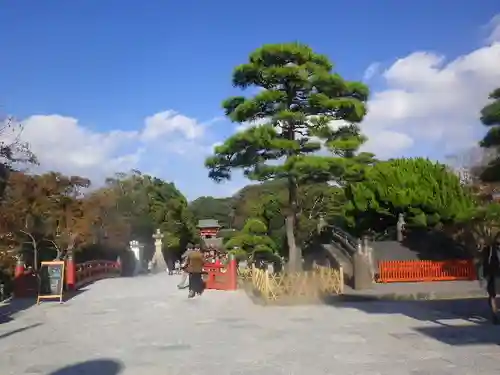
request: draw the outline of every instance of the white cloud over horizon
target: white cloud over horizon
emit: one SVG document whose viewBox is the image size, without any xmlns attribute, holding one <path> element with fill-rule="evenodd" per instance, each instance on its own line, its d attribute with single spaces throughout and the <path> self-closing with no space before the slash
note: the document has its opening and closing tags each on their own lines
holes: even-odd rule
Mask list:
<svg viewBox="0 0 500 375">
<path fill-rule="evenodd" d="M 401 155 L 421 143 L 435 146 L 442 153 L 448 153 L 469 147 L 477 143 L 478 135 L 484 131 L 478 121 L 480 109 L 486 104 L 488 95 L 493 89 L 500 86 L 500 15 L 496 15 L 487 26 L 489 33 L 484 45 L 477 49 L 448 61 L 444 55 L 423 51 L 417 51 L 403 58 L 399 58 L 388 68 L 379 74 L 387 87 L 374 93 L 369 103 L 368 115 L 362 124 L 362 128 L 369 140 L 363 149 L 376 153 L 381 158 Z"/>
<path fill-rule="evenodd" d="M 480 110 L 486 103 L 488 93 L 500 85 L 500 14 L 487 25 L 488 36 L 480 47 L 466 54 L 450 59 L 436 53 L 424 51 L 416 51 L 404 57 L 396 58 L 393 64 L 383 70 L 378 62 L 370 64 L 365 71 L 364 80 L 376 79 L 383 81 L 382 89 L 373 91 L 369 106 L 369 112 L 361 127 L 369 139 L 364 149 L 375 153 L 380 158 L 396 157 L 437 148 L 436 154 L 444 155 L 466 148 L 475 143 L 483 130 L 478 120 Z M 234 180 L 225 184 L 217 185 L 208 180 L 203 161 L 220 139 L 211 127 L 213 123 L 219 121 L 219 117 L 203 122 L 172 110 L 166 110 L 147 116 L 137 130 L 93 130 L 75 118 L 55 114 L 47 115 L 36 114 L 20 120 L 23 126 L 21 139 L 29 143 L 40 162 L 40 171 L 55 170 L 68 174 L 87 176 L 98 183 L 114 172 L 139 168 L 145 171 L 152 171 L 160 177 L 166 178 L 189 190 L 184 192 L 192 199 L 199 195 L 214 195 L 221 196 L 233 194 L 247 182 L 237 174 Z M 237 131 L 249 126 L 245 124 L 239 126 Z"/>
<path fill-rule="evenodd" d="M 207 147 L 203 148 L 206 130 L 216 119 L 203 123 L 171 110 L 167 110 L 145 117 L 143 127 L 136 130 L 122 130 L 94 131 L 74 118 L 57 114 L 47 115 L 35 115 L 16 121 L 14 129 L 1 135 L 7 142 L 15 136 L 28 143 L 31 150 L 37 157 L 40 165 L 29 168 L 34 172 L 41 172 L 53 170 L 72 175 L 78 175 L 90 178 L 95 185 L 100 185 L 105 178 L 117 172 L 127 172 L 133 169 L 147 170 L 159 177 L 165 176 L 164 171 L 172 168 L 179 169 L 178 159 L 203 166 L 203 159 L 209 152 Z"/>
</svg>

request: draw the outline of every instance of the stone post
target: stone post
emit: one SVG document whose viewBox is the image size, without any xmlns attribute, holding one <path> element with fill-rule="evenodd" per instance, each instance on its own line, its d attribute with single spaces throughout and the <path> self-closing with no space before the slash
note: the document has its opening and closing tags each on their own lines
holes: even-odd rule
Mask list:
<svg viewBox="0 0 500 375">
<path fill-rule="evenodd" d="M 361 239 L 358 239 L 357 242 L 357 253 L 358 253 L 362 254 L 363 252 L 363 245 Z"/>
<path fill-rule="evenodd" d="M 166 271 L 167 268 L 165 260 L 163 255 L 162 248 L 162 240 L 164 236 L 160 231 L 160 229 L 157 229 L 155 233 L 152 237 L 155 239 L 154 246 L 155 244 L 155 252 L 153 256 L 153 271 L 155 272 L 162 271 Z"/>
<path fill-rule="evenodd" d="M 364 235 L 362 239 L 363 245 L 363 250 L 371 271 L 372 279 L 375 277 L 376 270 L 375 269 L 375 263 L 374 259 L 373 248 L 369 246 L 369 243 L 368 236 Z"/>
<path fill-rule="evenodd" d="M 396 225 L 397 233 L 397 240 L 398 242 L 402 242 L 403 240 L 403 233 L 405 225 L 404 215 L 401 212 L 398 216 L 397 227 Z"/>
<path fill-rule="evenodd" d="M 355 290 L 369 289 L 369 288 L 373 287 L 373 281 L 371 269 L 370 265 L 366 256 L 360 252 L 356 252 L 353 256 L 353 273 L 354 279 L 353 286 Z"/>
<path fill-rule="evenodd" d="M 356 252 L 352 257 L 353 269 L 353 286 L 355 290 L 370 289 L 373 285 L 373 281 L 371 269 L 368 259 L 365 252 L 367 250 L 363 248 L 363 242 L 360 240 L 358 240 L 358 248 Z"/>
</svg>

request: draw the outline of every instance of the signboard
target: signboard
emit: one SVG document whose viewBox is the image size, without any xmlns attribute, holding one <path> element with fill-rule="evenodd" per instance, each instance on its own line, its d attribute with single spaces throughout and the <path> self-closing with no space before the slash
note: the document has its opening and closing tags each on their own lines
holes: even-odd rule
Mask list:
<svg viewBox="0 0 500 375">
<path fill-rule="evenodd" d="M 52 299 L 59 298 L 59 302 L 62 303 L 64 282 L 65 266 L 65 261 L 47 261 L 41 263 L 39 274 L 39 286 L 37 304 L 39 304 L 41 299 Z"/>
</svg>

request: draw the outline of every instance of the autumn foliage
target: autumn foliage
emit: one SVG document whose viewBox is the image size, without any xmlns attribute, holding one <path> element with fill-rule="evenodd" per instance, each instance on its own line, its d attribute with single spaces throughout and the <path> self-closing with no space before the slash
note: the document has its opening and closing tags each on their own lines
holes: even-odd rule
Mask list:
<svg viewBox="0 0 500 375">
<path fill-rule="evenodd" d="M 126 250 L 130 240 L 136 239 L 147 245 L 151 240 L 154 229 L 159 228 L 166 234 L 165 252 L 177 252 L 187 242 L 192 240 L 194 229 L 191 218 L 187 212 L 187 201 L 173 184 L 136 172 L 129 174 L 120 174 L 108 179 L 104 185 L 99 187 L 92 187 L 89 179 L 52 172 L 39 175 L 13 171 L 9 175 L 0 204 L 0 266 L 5 274 L 10 275 L 14 266 L 16 257 L 21 256 L 26 264 L 36 269 L 40 261 L 64 257 L 69 248 L 73 250 L 78 261 L 107 258 L 114 259 Z"/>
</svg>

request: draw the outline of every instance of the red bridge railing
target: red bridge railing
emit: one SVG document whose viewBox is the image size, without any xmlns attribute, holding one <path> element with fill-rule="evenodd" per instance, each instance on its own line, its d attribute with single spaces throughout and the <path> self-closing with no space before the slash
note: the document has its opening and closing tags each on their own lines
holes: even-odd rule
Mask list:
<svg viewBox="0 0 500 375">
<path fill-rule="evenodd" d="M 121 268 L 119 263 L 115 261 L 104 261 L 96 260 L 75 265 L 75 281 L 74 288 L 78 289 L 85 285 L 89 284 L 98 280 L 106 278 L 119 277 L 121 273 Z M 67 273 L 71 271 L 69 267 L 67 269 Z M 67 283 L 69 279 L 67 276 Z M 70 287 L 69 283 L 67 287 Z"/>
<path fill-rule="evenodd" d="M 76 264 L 71 260 L 67 260 L 65 268 L 65 285 L 67 290 L 76 290 L 86 285 L 101 279 L 121 276 L 121 266 L 119 262 L 102 260 L 97 260 Z M 38 278 L 36 273 L 31 270 L 26 270 L 23 263 L 18 263 L 15 270 L 14 283 L 14 297 L 32 297 L 37 295 L 38 291 Z"/>
<path fill-rule="evenodd" d="M 379 261 L 379 276 L 377 281 L 382 283 L 399 282 L 412 282 L 443 281 L 466 280 L 477 280 L 476 269 L 472 260 L 451 260 L 439 261 L 417 260 L 407 260 L 405 261 Z"/>
</svg>

